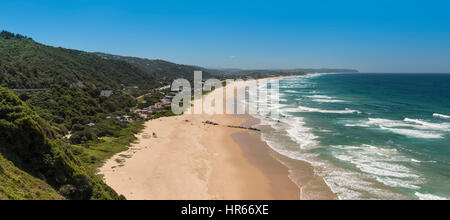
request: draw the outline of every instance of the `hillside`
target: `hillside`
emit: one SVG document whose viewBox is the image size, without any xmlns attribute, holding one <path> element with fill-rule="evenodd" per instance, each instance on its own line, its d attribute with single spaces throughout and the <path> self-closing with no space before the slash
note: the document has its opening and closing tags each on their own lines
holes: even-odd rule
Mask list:
<svg viewBox="0 0 450 220">
<path fill-rule="evenodd" d="M 72 152 L 72 148 L 69 144 L 54 138 L 55 132 L 50 124 L 41 118 L 13 93 L 7 89 L 0 87 L 0 153 L 2 156 L 2 163 L 1 174 L 5 174 L 4 162 L 3 157 L 13 163 L 14 167 L 8 170 L 13 170 L 17 177 L 11 176 L 9 178 L 22 179 L 27 179 L 32 182 L 37 182 L 40 184 L 30 184 L 24 181 L 24 191 L 37 191 L 42 195 L 52 191 L 41 182 L 29 177 L 29 174 L 46 182 L 59 192 L 63 196 L 70 199 L 120 199 L 120 197 L 97 176 L 90 170 L 83 167 L 82 164 Z M 10 181 L 6 180 L 6 182 L 1 181 L 1 191 L 7 192 L 16 191 L 11 188 Z M 17 171 L 17 168 L 27 172 L 27 174 Z M 21 186 L 13 183 L 14 187 L 19 187 Z M 9 197 L 15 197 L 7 195 Z"/>
<path fill-rule="evenodd" d="M 79 199 L 83 200 L 94 199 L 124 199 L 103 182 L 102 178 L 95 173 L 102 161 L 117 153 L 127 149 L 135 139 L 135 135 L 143 128 L 143 120 L 129 110 L 137 105 L 135 97 L 148 92 L 152 89 L 165 85 L 146 72 L 125 61 L 103 59 L 97 55 L 80 51 L 51 47 L 40 44 L 27 37 L 3 31 L 0 36 L 0 199 Z M 46 90 L 12 93 L 12 88 L 17 89 L 44 89 Z M 101 97 L 101 91 L 107 89 L 113 92 L 110 97 Z M 132 123 L 123 123 L 115 118 L 131 117 Z"/>
<path fill-rule="evenodd" d="M 13 163 L 7 160 L 0 154 L 0 200 L 61 200 L 65 198 L 60 194 L 45 182 L 39 179 L 34 177 L 14 166 Z"/>
<path fill-rule="evenodd" d="M 114 60 L 103 59 L 94 54 L 80 51 L 48 46 L 38 43 L 29 38 L 3 31 L 0 34 L 0 85 L 5 87 L 17 89 L 48 88 L 53 84 L 69 87 L 115 89 L 128 86 L 137 86 L 143 89 L 150 88 L 154 88 L 160 85 L 156 80 L 145 72 L 126 62 Z"/>
<path fill-rule="evenodd" d="M 173 80 L 180 78 L 184 78 L 193 81 L 193 77 L 194 71 L 203 71 L 203 78 L 205 79 L 214 77 L 218 78 L 212 74 L 206 69 L 201 67 L 185 65 L 177 64 L 162 60 L 156 60 L 133 57 L 120 56 L 102 53 L 95 53 L 99 56 L 106 60 L 124 61 L 138 68 L 154 78 L 158 79 L 162 82 L 167 85 L 171 84 Z"/>
</svg>

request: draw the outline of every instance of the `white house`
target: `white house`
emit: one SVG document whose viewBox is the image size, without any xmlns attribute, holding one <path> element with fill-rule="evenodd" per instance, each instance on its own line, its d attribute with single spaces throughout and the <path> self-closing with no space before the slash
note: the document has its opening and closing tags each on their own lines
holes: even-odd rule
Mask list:
<svg viewBox="0 0 450 220">
<path fill-rule="evenodd" d="M 100 96 L 103 97 L 109 97 L 113 95 L 113 91 L 109 90 L 102 90 Z"/>
</svg>

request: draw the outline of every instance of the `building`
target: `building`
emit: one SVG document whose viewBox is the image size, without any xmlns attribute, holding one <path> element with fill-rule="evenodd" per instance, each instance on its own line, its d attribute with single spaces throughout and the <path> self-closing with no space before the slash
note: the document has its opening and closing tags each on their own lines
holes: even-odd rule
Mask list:
<svg viewBox="0 0 450 220">
<path fill-rule="evenodd" d="M 132 122 L 133 121 L 131 116 L 126 115 L 122 117 L 124 118 L 124 120 L 128 122 Z"/>
<path fill-rule="evenodd" d="M 168 98 L 163 98 L 165 99 L 161 99 L 162 104 L 164 105 L 171 104 L 171 100 Z"/>
<path fill-rule="evenodd" d="M 113 91 L 109 90 L 102 90 L 100 96 L 103 97 L 107 97 L 108 98 L 113 95 Z"/>
<path fill-rule="evenodd" d="M 153 106 L 154 110 L 163 110 L 164 106 L 163 107 L 164 104 L 160 102 L 157 103 Z"/>
</svg>

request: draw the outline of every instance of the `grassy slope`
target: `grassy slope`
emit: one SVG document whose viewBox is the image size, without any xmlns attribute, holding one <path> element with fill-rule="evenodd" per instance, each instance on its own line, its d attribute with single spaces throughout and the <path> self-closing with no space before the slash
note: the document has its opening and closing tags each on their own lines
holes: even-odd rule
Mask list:
<svg viewBox="0 0 450 220">
<path fill-rule="evenodd" d="M 14 166 L 11 162 L 7 160 L 0 154 L 0 200 L 61 200 L 65 198 L 59 194 L 49 185 L 43 181 L 34 177 L 23 171 Z"/>
<path fill-rule="evenodd" d="M 135 135 L 141 132 L 144 128 L 144 121 L 137 121 L 132 123 L 123 129 L 119 129 L 111 128 L 118 131 L 118 133 L 115 137 L 113 136 L 108 136 L 102 137 L 97 141 L 90 141 L 82 145 L 73 145 L 74 153 L 88 166 L 95 170 L 98 167 L 106 160 L 118 153 L 128 150 L 129 146 L 137 140 Z"/>
</svg>

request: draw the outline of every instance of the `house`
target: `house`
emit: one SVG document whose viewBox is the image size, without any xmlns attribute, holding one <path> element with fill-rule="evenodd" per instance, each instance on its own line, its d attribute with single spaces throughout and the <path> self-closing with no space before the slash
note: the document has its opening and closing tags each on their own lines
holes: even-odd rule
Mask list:
<svg viewBox="0 0 450 220">
<path fill-rule="evenodd" d="M 143 114 L 150 115 L 154 113 L 154 110 L 152 106 L 142 109 L 135 110 L 134 112 L 139 114 Z"/>
<path fill-rule="evenodd" d="M 167 98 L 163 98 L 165 99 L 161 99 L 162 104 L 165 105 L 166 105 L 171 103 L 171 100 Z"/>
<path fill-rule="evenodd" d="M 87 124 L 87 126 L 91 127 L 95 126 L 95 123 L 91 123 Z"/>
<path fill-rule="evenodd" d="M 123 116 L 125 121 L 129 122 L 133 121 L 132 120 L 131 116 L 126 115 L 124 116 Z"/>
<path fill-rule="evenodd" d="M 149 106 L 149 107 L 142 109 L 145 111 L 151 114 L 155 111 L 154 110 L 153 106 Z"/>
<path fill-rule="evenodd" d="M 102 90 L 100 96 L 103 97 L 107 97 L 108 98 L 113 95 L 113 91 L 109 90 Z"/>
<path fill-rule="evenodd" d="M 162 110 L 163 108 L 163 103 L 159 102 L 157 103 L 153 106 L 155 110 Z"/>
</svg>

